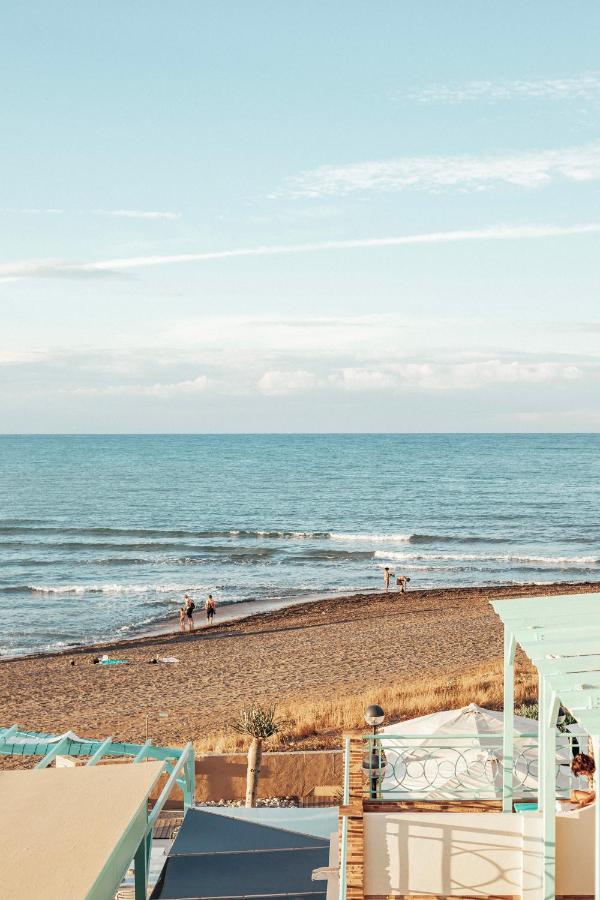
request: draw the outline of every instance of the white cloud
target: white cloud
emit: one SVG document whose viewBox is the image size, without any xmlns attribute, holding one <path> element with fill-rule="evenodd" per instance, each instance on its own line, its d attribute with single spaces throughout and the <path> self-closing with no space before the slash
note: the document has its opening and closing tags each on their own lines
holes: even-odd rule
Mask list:
<svg viewBox="0 0 600 900">
<path fill-rule="evenodd" d="M 124 336 L 116 346 L 95 345 L 52 347 L 15 346 L 8 336 L 0 350 L 1 394 L 7 397 L 25 396 L 99 399 L 115 398 L 134 407 L 136 402 L 167 403 L 197 411 L 207 397 L 218 395 L 251 405 L 254 398 L 314 397 L 316 403 L 338 399 L 361 405 L 414 395 L 456 399 L 479 393 L 487 403 L 492 395 L 519 406 L 523 399 L 534 408 L 532 397 L 561 398 L 575 407 L 590 403 L 600 384 L 600 357 L 596 342 L 586 342 L 580 331 L 566 332 L 548 328 L 544 322 L 410 317 L 386 315 L 291 318 L 240 316 L 191 317 L 151 332 Z"/>
<path fill-rule="evenodd" d="M 600 72 L 589 72 L 570 77 L 507 81 L 473 80 L 460 83 L 445 84 L 437 83 L 419 91 L 403 94 L 401 98 L 426 103 L 434 102 L 449 103 L 460 103 L 480 100 L 490 102 L 519 98 L 530 99 L 569 99 L 592 100 L 600 99 Z"/>
<path fill-rule="evenodd" d="M 587 430 L 591 425 L 600 426 L 600 412 L 596 409 L 584 408 L 586 409 L 561 410 L 539 411 L 521 411 L 512 413 L 512 418 L 522 423 L 531 424 L 544 424 L 551 427 L 549 430 L 560 430 L 568 423 L 578 423 L 582 426 L 582 430 Z"/>
<path fill-rule="evenodd" d="M 329 376 L 329 383 L 335 387 L 340 387 L 347 390 L 360 392 L 365 391 L 379 391 L 392 389 L 397 386 L 397 381 L 392 374 L 388 372 L 348 367 Z"/>
<path fill-rule="evenodd" d="M 204 393 L 209 386 L 208 376 L 202 375 L 193 379 L 170 383 L 156 383 L 148 385 L 138 384 L 130 384 L 112 385 L 101 387 L 78 388 L 67 390 L 66 393 L 91 396 L 137 396 L 161 398 L 168 398 L 176 396 Z"/>
<path fill-rule="evenodd" d="M 33 363 L 39 363 L 51 359 L 51 354 L 44 351 L 25 350 L 21 351 L 0 351 L 0 366 L 12 366 L 27 365 Z"/>
<path fill-rule="evenodd" d="M 61 208 L 49 208 L 27 207 L 22 208 L 6 207 L 1 209 L 0 208 L 0 213 L 36 215 L 51 215 L 62 214 L 66 211 Z"/>
<path fill-rule="evenodd" d="M 479 190 L 500 184 L 532 188 L 563 180 L 578 182 L 600 179 L 600 142 L 563 149 L 496 155 L 422 156 L 360 162 L 341 166 L 325 165 L 289 178 L 273 197 L 284 196 L 295 198 L 319 198 L 331 196 L 343 196 L 358 191 L 390 191 L 413 190 L 436 192 L 449 188 L 459 188 L 465 190 Z"/>
<path fill-rule="evenodd" d="M 265 372 L 257 383 L 258 390 L 264 394 L 272 396 L 280 396 L 309 391 L 319 387 L 320 381 L 316 374 L 305 370 L 289 371 L 279 371 L 278 370 Z"/>
<path fill-rule="evenodd" d="M 50 277 L 78 278 L 83 277 L 105 277 L 127 270 L 166 265 L 248 257 L 285 255 L 334 250 L 363 249 L 373 249 L 381 247 L 505 240 L 514 240 L 594 234 L 600 233 L 600 222 L 562 226 L 549 224 L 533 225 L 499 225 L 475 229 L 468 229 L 374 238 L 362 238 L 287 245 L 270 245 L 208 252 L 128 257 L 82 263 L 69 263 L 63 260 L 47 259 L 36 259 L 0 264 L 0 281 L 19 278 Z"/>
<path fill-rule="evenodd" d="M 6 207 L 0 209 L 0 213 L 6 213 L 31 215 L 60 215 L 70 213 L 74 215 L 90 215 L 108 216 L 120 218 L 154 220 L 173 220 L 181 218 L 181 213 L 172 211 L 141 210 L 135 209 L 95 209 L 90 211 L 76 210 L 69 211 L 63 208 L 45 207 Z"/>
<path fill-rule="evenodd" d="M 49 258 L 42 259 L 32 259 L 11 263 L 0 263 L 0 277 L 3 280 L 16 280 L 20 278 L 35 277 L 42 277 L 46 274 L 53 274 L 61 271 L 67 264 L 64 260 Z"/>
<path fill-rule="evenodd" d="M 449 364 L 424 363 L 392 364 L 389 369 L 396 374 L 401 386 L 429 391 L 466 390 L 476 389 L 495 384 L 516 384 L 523 383 L 540 384 L 546 382 L 575 381 L 583 377 L 582 367 L 570 364 L 566 365 L 552 362 L 532 363 L 515 360 L 488 359 L 484 361 Z"/>
<path fill-rule="evenodd" d="M 475 362 L 459 363 L 418 362 L 389 363 L 379 371 L 357 368 L 348 368 L 332 375 L 329 380 L 333 386 L 355 391 L 387 391 L 391 389 L 401 391 L 406 389 L 430 392 L 478 389 L 489 385 L 526 383 L 539 384 L 546 382 L 575 381 L 584 377 L 584 371 L 579 366 L 558 364 L 553 362 L 533 363 L 511 360 L 489 359 Z M 596 366 L 596 376 L 600 373 Z"/>
<path fill-rule="evenodd" d="M 283 395 L 327 389 L 359 393 L 368 392 L 402 392 L 407 390 L 424 392 L 471 391 L 495 385 L 536 384 L 580 381 L 587 376 L 596 379 L 600 378 L 600 365 L 588 366 L 550 362 L 533 363 L 516 360 L 488 359 L 482 361 L 462 363 L 410 362 L 387 362 L 379 369 L 360 367 L 346 367 L 322 373 L 308 370 L 285 371 L 281 370 L 266 372 L 259 380 L 257 385 L 260 392 L 269 395 Z"/>
<path fill-rule="evenodd" d="M 181 218 L 181 213 L 172 211 L 137 210 L 135 209 L 116 209 L 112 210 L 100 209 L 93 210 L 93 215 L 109 216 L 123 218 L 149 220 L 173 220 Z"/>
</svg>

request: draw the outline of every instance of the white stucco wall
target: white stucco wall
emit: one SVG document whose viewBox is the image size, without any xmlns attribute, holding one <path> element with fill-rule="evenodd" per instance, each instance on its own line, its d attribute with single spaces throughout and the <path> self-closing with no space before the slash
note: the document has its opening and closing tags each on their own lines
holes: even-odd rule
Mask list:
<svg viewBox="0 0 600 900">
<path fill-rule="evenodd" d="M 557 876 L 556 893 L 563 895 L 594 895 L 594 864 L 595 804 L 580 810 L 557 816 Z"/>
<path fill-rule="evenodd" d="M 456 895 L 469 894 L 475 896 L 504 895 L 532 898 L 539 892 L 542 866 L 541 814 L 464 813 L 365 813 L 365 895 L 413 894 Z M 557 816 L 557 894 L 593 894 L 593 859 L 594 815 L 592 807 L 578 812 Z"/>
</svg>

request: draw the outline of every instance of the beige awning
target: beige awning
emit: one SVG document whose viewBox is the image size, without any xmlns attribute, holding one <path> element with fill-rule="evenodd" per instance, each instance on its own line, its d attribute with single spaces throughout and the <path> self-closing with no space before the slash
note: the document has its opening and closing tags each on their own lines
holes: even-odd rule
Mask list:
<svg viewBox="0 0 600 900">
<path fill-rule="evenodd" d="M 116 878 L 117 887 L 124 870 L 132 859 L 147 828 L 147 798 L 163 770 L 163 762 L 154 761 L 138 764 L 13 771 L 0 772 L 0 846 L 2 850 L 2 864 L 0 868 L 0 895 L 16 900 L 31 900 L 36 897 L 52 900 L 78 900 L 107 897 Z"/>
</svg>

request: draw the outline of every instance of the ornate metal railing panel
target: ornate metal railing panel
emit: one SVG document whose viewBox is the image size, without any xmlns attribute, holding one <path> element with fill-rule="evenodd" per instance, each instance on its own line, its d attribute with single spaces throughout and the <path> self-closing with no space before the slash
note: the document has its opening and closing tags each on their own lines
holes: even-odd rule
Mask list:
<svg viewBox="0 0 600 900">
<path fill-rule="evenodd" d="M 387 735 L 365 736 L 365 753 L 363 769 L 368 779 L 365 793 L 373 799 L 388 800 L 445 800 L 460 799 L 489 800 L 502 798 L 503 752 L 501 735 L 457 736 L 446 738 L 435 738 L 424 736 L 396 736 Z M 513 755 L 513 794 L 516 800 L 535 799 L 538 791 L 538 735 L 515 736 Z M 579 785 L 570 770 L 571 757 L 578 749 L 576 736 L 562 733 L 557 739 L 556 782 L 558 797 L 567 797 L 571 789 Z"/>
</svg>

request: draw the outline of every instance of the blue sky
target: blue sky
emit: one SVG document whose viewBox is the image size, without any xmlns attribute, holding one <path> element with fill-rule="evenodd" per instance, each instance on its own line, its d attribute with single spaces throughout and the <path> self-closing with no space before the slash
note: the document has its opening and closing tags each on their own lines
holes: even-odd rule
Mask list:
<svg viewBox="0 0 600 900">
<path fill-rule="evenodd" d="M 595 2 L 319 2 L 105 2 L 6 4 L 3 17 L 0 166 L 0 429 L 5 432 L 187 431 L 599 431 L 600 65 L 597 48 L 600 8 Z"/>
</svg>

